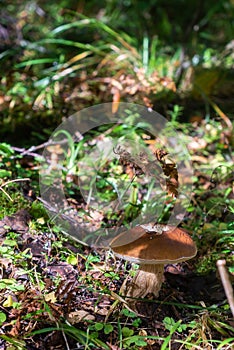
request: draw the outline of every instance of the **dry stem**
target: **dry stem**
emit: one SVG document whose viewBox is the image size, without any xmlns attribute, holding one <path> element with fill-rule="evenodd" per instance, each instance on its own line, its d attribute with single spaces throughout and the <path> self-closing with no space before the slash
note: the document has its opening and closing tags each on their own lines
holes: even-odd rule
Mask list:
<svg viewBox="0 0 234 350">
<path fill-rule="evenodd" d="M 234 298 L 233 289 L 229 278 L 228 273 L 226 269 L 226 261 L 224 260 L 218 260 L 217 263 L 217 265 L 221 279 L 226 296 L 230 306 L 231 311 L 234 318 Z"/>
</svg>

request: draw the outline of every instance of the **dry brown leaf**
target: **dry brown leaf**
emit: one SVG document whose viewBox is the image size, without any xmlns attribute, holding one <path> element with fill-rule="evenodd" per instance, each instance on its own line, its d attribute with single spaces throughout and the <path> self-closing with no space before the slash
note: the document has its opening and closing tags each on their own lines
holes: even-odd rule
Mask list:
<svg viewBox="0 0 234 350">
<path fill-rule="evenodd" d="M 178 180 L 178 173 L 177 168 L 175 163 L 172 159 L 168 157 L 168 152 L 165 151 L 161 149 L 159 149 L 154 152 L 157 160 L 158 160 L 162 167 L 163 173 L 168 177 L 169 177 L 166 181 L 167 188 L 168 194 L 172 196 L 173 197 L 177 197 L 178 195 L 178 189 L 179 185 Z"/>
<path fill-rule="evenodd" d="M 67 316 L 67 320 L 73 325 L 78 323 L 82 321 L 93 321 L 95 320 L 95 316 L 84 310 L 78 310 L 76 311 L 70 312 Z"/>
</svg>

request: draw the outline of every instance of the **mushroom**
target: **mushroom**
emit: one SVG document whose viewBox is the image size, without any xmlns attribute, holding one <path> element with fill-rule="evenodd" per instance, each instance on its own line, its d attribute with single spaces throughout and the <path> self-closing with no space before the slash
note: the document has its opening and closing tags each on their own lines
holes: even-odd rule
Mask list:
<svg viewBox="0 0 234 350">
<path fill-rule="evenodd" d="M 50 161 L 51 161 L 49 169 L 52 170 L 57 170 L 59 159 L 59 155 L 63 154 L 64 152 L 63 148 L 58 144 L 53 144 L 48 146 L 47 146 L 46 150 L 50 153 Z"/>
<path fill-rule="evenodd" d="M 197 249 L 195 244 L 189 234 L 183 229 L 174 226 L 157 224 L 155 225 L 149 224 L 147 225 L 140 225 L 121 233 L 113 239 L 110 245 L 115 255 L 121 258 L 140 265 L 138 271 L 134 277 L 127 291 L 126 296 L 132 298 L 143 298 L 150 293 L 157 297 L 164 279 L 164 265 L 166 264 L 182 262 L 192 258 L 196 255 Z"/>
</svg>

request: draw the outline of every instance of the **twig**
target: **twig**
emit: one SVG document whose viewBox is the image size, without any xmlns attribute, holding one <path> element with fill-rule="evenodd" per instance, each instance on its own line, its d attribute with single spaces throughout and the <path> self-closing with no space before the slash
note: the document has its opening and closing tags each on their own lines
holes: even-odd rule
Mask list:
<svg viewBox="0 0 234 350">
<path fill-rule="evenodd" d="M 67 338 L 63 329 L 61 330 L 64 340 L 64 341 L 66 345 L 67 350 L 71 350 L 70 349 Z M 59 327 L 58 323 L 56 321 L 57 327 Z"/>
<path fill-rule="evenodd" d="M 21 156 L 29 155 L 35 157 L 39 157 L 44 158 L 39 154 L 35 153 L 35 151 L 46 148 L 46 147 L 54 145 L 58 145 L 58 144 L 62 145 L 67 143 L 67 139 L 64 139 L 59 141 L 53 140 L 55 141 L 50 140 L 41 144 L 36 146 L 32 146 L 28 149 L 16 147 L 11 147 L 14 151 L 19 152 Z M 78 136 L 76 136 L 76 140 L 73 141 L 78 141 L 82 140 L 83 136 L 82 134 L 77 131 Z M 12 156 L 12 158 L 15 158 L 15 156 Z"/>
<path fill-rule="evenodd" d="M 10 180 L 4 183 L 0 186 L 0 188 L 7 185 L 11 183 L 25 181 L 30 181 L 30 178 L 23 178 L 21 179 L 16 179 Z"/>
<path fill-rule="evenodd" d="M 13 201 L 13 200 L 7 192 L 0 186 L 0 189 L 11 202 Z"/>
<path fill-rule="evenodd" d="M 234 297 L 233 290 L 228 274 L 226 267 L 226 261 L 224 260 L 218 260 L 217 263 L 216 262 L 218 268 L 221 279 L 223 286 L 228 302 L 230 306 L 231 311 L 234 318 Z"/>
<path fill-rule="evenodd" d="M 210 98 L 206 96 L 207 99 L 210 104 L 217 114 L 223 119 L 227 126 L 230 132 L 232 132 L 233 128 L 232 122 L 230 120 L 227 116 Z"/>
<path fill-rule="evenodd" d="M 25 148 L 12 147 L 12 149 L 16 152 L 21 153 L 19 154 L 23 156 L 27 155 L 35 158 L 37 157 L 38 159 L 39 157 L 43 159 L 43 157 L 37 153 L 32 152 L 29 150 L 23 149 Z M 11 159 L 13 159 L 17 157 L 18 156 L 11 156 Z"/>
<path fill-rule="evenodd" d="M 39 154 L 35 153 L 34 152 L 40 149 L 42 149 L 48 146 L 59 143 L 57 142 L 48 141 L 44 143 L 37 146 L 32 146 L 28 149 L 15 147 L 12 147 L 13 150 L 20 153 L 22 156 L 26 155 L 30 155 L 36 157 L 40 156 Z"/>
<path fill-rule="evenodd" d="M 14 201 L 13 200 L 10 196 L 3 188 L 5 186 L 11 183 L 25 181 L 30 181 L 30 179 L 28 178 L 24 178 L 22 179 L 18 179 L 10 180 L 6 182 L 1 185 L 0 186 L 0 190 L 7 196 L 10 201 Z"/>
</svg>

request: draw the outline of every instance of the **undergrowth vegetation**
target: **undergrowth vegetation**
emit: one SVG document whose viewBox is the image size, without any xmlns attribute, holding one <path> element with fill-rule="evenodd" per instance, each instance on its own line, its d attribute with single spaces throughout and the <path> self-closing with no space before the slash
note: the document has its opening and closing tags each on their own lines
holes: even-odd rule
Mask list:
<svg viewBox="0 0 234 350">
<path fill-rule="evenodd" d="M 179 1 L 107 1 L 103 2 L 63 1 L 57 4 L 42 1 L 17 1 L 13 4 L 5 3 L 5 10 L 1 10 L 0 41 L 1 80 L 0 101 L 0 202 L 0 348 L 13 350 L 36 349 L 153 349 L 228 350 L 234 347 L 234 326 L 230 301 L 225 294 L 216 263 L 225 259 L 228 283 L 234 282 L 234 231 L 233 144 L 233 2 L 226 0 L 203 3 Z M 62 154 L 60 179 L 67 201 L 62 214 L 67 222 L 77 220 L 80 226 L 100 230 L 129 225 L 140 216 L 165 224 L 170 216 L 178 190 L 176 167 L 184 154 L 164 154 L 153 135 L 145 132 L 144 120 L 134 124 L 135 115 L 130 112 L 124 123 L 100 125 L 76 140 L 67 130 L 57 131 L 56 137 L 66 140 L 68 151 L 64 152 L 47 142 L 55 128 L 70 115 L 82 109 L 105 102 L 112 104 L 112 114 L 118 113 L 118 101 L 143 105 L 164 115 L 180 141 L 184 142 L 189 153 L 193 174 L 183 176 L 190 189 L 189 200 L 181 203 L 184 212 L 179 225 L 190 232 L 198 248 L 197 256 L 185 263 L 165 265 L 165 279 L 158 298 L 151 295 L 137 301 L 137 309 L 132 311 L 122 291 L 135 275 L 139 266 L 115 257 L 111 249 L 91 247 L 83 240 L 69 234 L 56 218 L 61 214 L 54 205 L 43 200 L 39 182 L 47 189 L 57 185 L 50 171 Z M 145 174 L 150 165 L 154 174 L 160 169 L 158 180 L 160 185 L 156 190 Z M 111 139 L 116 141 L 110 151 L 115 155 L 111 161 L 100 145 L 109 143 Z M 90 154 L 100 163 L 92 176 L 93 164 Z M 92 208 L 93 198 L 103 204 L 99 210 Z M 126 138 L 135 147 L 133 154 L 128 152 Z M 48 162 L 44 151 L 46 147 L 51 157 Z M 141 146 L 147 151 L 146 155 L 138 152 Z M 155 158 L 155 151 L 162 151 L 162 156 Z M 138 168 L 140 158 L 144 167 Z"/>
<path fill-rule="evenodd" d="M 69 348 L 74 348 L 75 343 L 86 348 L 110 349 L 114 344 L 118 348 L 138 349 L 152 347 L 166 349 L 173 344 L 185 349 L 204 349 L 208 348 L 229 349 L 233 343 L 233 327 L 230 316 L 230 310 L 220 283 L 216 276 L 216 263 L 218 259 L 225 259 L 231 277 L 234 271 L 233 260 L 234 231 L 233 222 L 233 171 L 230 151 L 221 141 L 224 128 L 220 127 L 220 122 L 203 121 L 199 127 L 191 124 L 188 131 L 188 144 L 194 169 L 192 199 L 187 209 L 183 224 L 193 235 L 198 248 L 198 255 L 188 264 L 181 264 L 177 268 L 167 265 L 165 274 L 166 279 L 158 300 L 145 298 L 140 304 L 138 313 L 130 310 L 121 293 L 121 285 L 134 274 L 137 268 L 115 258 L 111 252 L 85 247 L 70 240 L 47 214 L 40 200 L 35 198 L 39 195 L 37 172 L 42 156 L 24 156 L 5 143 L 1 148 L 1 200 L 4 209 L 1 213 L 1 255 L 2 277 L 0 285 L 2 296 L 1 322 L 3 332 L 0 337 L 17 350 L 27 348 L 34 343 L 40 344 L 40 348 L 53 348 L 52 344 L 57 338 Z M 130 183 L 126 204 L 120 212 L 109 212 L 102 223 L 116 225 L 122 215 L 122 221 L 131 220 L 144 190 L 144 184 L 134 179 Z M 111 203 L 113 199 L 113 187 L 108 180 L 108 176 L 122 176 L 122 182 L 126 182 L 128 188 L 131 169 L 122 168 L 119 164 L 111 163 L 100 169 L 96 181 L 100 197 Z M 83 217 L 83 222 L 94 224 L 100 219 L 91 213 L 87 205 L 83 205 L 74 182 L 66 182 L 66 195 L 72 207 Z M 77 174 L 69 159 L 65 159 L 64 178 L 73 171 L 73 179 Z M 204 134 L 202 146 L 194 138 L 202 130 Z M 211 126 L 219 130 L 215 136 L 209 136 Z M 96 141 L 92 133 L 92 146 L 98 141 L 99 130 L 96 130 Z M 119 137 L 124 131 L 124 126 L 118 127 Z M 214 146 L 216 150 L 213 154 L 208 150 Z M 135 193 L 135 207 L 131 191 Z M 50 335 L 43 340 L 43 332 Z M 7 172 L 11 163 L 11 172 Z M 85 142 L 80 149 L 82 153 Z M 54 337 L 58 333 L 62 335 Z"/>
</svg>

